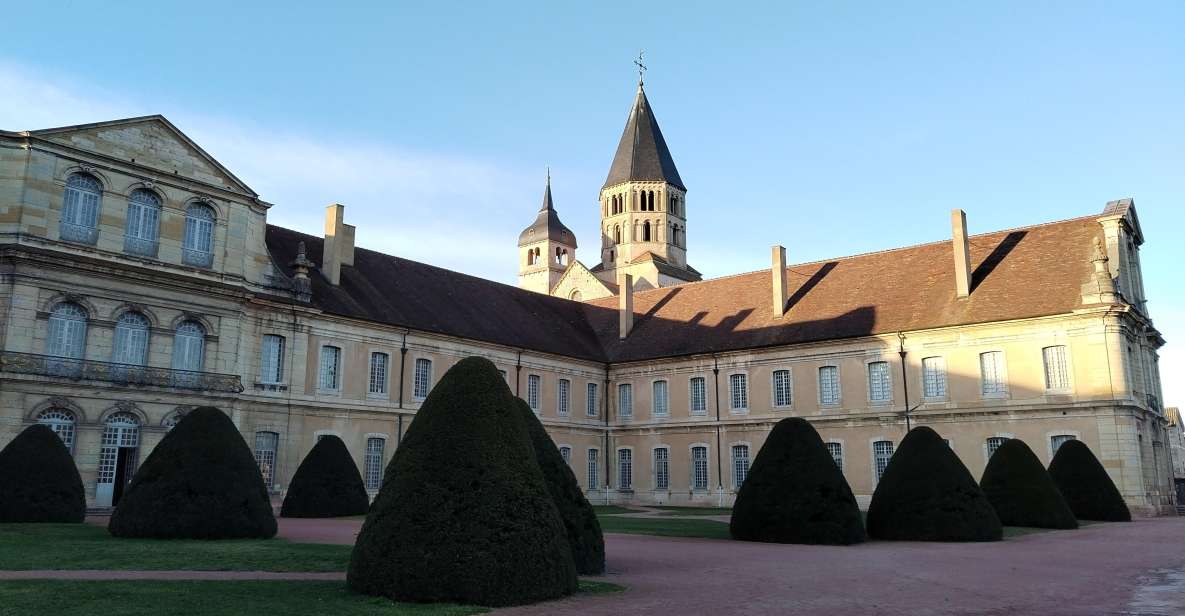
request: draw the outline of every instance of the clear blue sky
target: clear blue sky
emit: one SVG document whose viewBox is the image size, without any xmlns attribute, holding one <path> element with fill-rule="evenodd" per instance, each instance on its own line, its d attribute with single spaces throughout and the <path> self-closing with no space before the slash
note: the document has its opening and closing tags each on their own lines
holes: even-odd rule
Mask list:
<svg viewBox="0 0 1185 616">
<path fill-rule="evenodd" d="M 796 262 L 949 238 L 949 208 L 964 208 L 974 233 L 1091 214 L 1115 197 L 1134 196 L 1147 237 L 1144 259 L 1152 316 L 1169 341 L 1162 364 L 1168 404 L 1185 402 L 1185 297 L 1180 266 L 1185 200 L 1185 2 L 801 3 L 476 3 L 343 3 L 339 6 L 243 3 L 22 3 L 7 7 L 0 57 L 0 127 L 15 130 L 163 112 L 274 204 L 271 221 L 319 234 L 322 206 L 340 200 L 363 245 L 512 283 L 516 269 L 515 239 L 539 206 L 545 165 L 551 165 L 557 208 L 583 244 L 577 257 L 592 263 L 598 243 L 596 198 L 631 103 L 636 78 L 631 61 L 640 47 L 646 49 L 648 93 L 689 192 L 689 261 L 710 277 L 768 267 L 768 245 L 785 244 Z"/>
</svg>

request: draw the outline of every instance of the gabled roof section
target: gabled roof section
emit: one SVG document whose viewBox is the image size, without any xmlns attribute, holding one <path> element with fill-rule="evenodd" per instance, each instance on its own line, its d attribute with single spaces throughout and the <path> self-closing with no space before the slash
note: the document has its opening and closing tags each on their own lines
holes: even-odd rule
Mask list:
<svg viewBox="0 0 1185 616">
<path fill-rule="evenodd" d="M 662 257 L 653 253 L 652 251 L 646 251 L 641 255 L 632 260 L 631 263 L 650 261 L 653 262 L 658 272 L 662 274 L 688 282 L 694 282 L 702 280 L 702 274 L 690 266 L 683 268 L 671 263 Z"/>
<path fill-rule="evenodd" d="M 575 249 L 577 245 L 575 234 L 561 222 L 553 205 L 552 194 L 550 186 L 550 175 L 548 175 L 542 206 L 534 222 L 520 233 L 518 245 L 523 246 L 544 240 L 548 240 L 562 243 Z"/>
<path fill-rule="evenodd" d="M 640 83 L 636 97 L 603 188 L 630 181 L 664 181 L 686 191 L 642 86 Z"/>
<path fill-rule="evenodd" d="M 171 160 L 184 161 L 188 153 L 199 181 L 215 184 L 215 178 L 220 178 L 224 188 L 254 197 L 259 195 L 162 115 L 156 114 L 100 122 L 28 131 L 24 134 L 80 148 L 118 156 L 118 151 L 106 152 L 86 140 L 104 140 L 114 144 L 124 141 L 128 141 L 128 151 L 143 153 L 156 147 L 170 150 L 162 153 L 162 158 Z M 171 147 L 168 140 L 180 146 L 180 151 Z M 139 159 L 138 163 L 153 166 L 150 162 Z M 175 169 L 160 169 L 171 172 Z"/>
<path fill-rule="evenodd" d="M 1130 228 L 1137 245 L 1142 245 L 1144 241 L 1141 227 L 1140 226 L 1134 203 L 1134 199 L 1130 198 L 1125 198 L 1108 202 L 1105 207 L 1103 212 L 1104 216 L 1120 216 L 1124 218 Z"/>
<path fill-rule="evenodd" d="M 580 261 L 574 260 L 568 266 L 552 288 L 552 291 L 562 286 L 568 278 L 584 273 L 591 280 L 603 288 L 606 293 L 614 296 L 618 290 L 618 285 L 608 283 L 599 278 Z"/>
</svg>

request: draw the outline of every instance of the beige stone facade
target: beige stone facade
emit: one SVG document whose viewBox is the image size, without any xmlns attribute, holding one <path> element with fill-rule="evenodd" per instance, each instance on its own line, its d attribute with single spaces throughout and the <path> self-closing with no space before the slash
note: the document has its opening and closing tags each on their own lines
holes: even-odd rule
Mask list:
<svg viewBox="0 0 1185 616">
<path fill-rule="evenodd" d="M 1098 290 L 1072 310 L 1025 319 L 967 323 L 773 345 L 677 353 L 639 360 L 615 359 L 607 353 L 493 341 L 466 329 L 359 317 L 346 295 L 389 258 L 356 248 L 339 206 L 330 206 L 325 240 L 309 241 L 310 268 L 277 257 L 279 248 L 296 250 L 265 223 L 269 205 L 160 116 L 26 133 L 0 132 L 0 447 L 31 422 L 51 421 L 70 442 L 92 505 L 102 508 L 118 498 L 120 486 L 182 413 L 198 405 L 216 405 L 230 414 L 279 495 L 319 434 L 341 435 L 372 489 L 430 386 L 459 358 L 484 355 L 504 371 L 511 390 L 534 406 L 594 502 L 727 504 L 774 423 L 788 416 L 808 417 L 827 441 L 858 497 L 866 504 L 887 455 L 911 425 L 930 425 L 943 435 L 975 476 L 982 472 L 995 438 L 1023 438 L 1046 463 L 1062 438 L 1082 439 L 1096 452 L 1133 508 L 1142 513 L 1167 512 L 1175 503 L 1156 359 L 1160 339 L 1147 316 L 1138 258 L 1141 236 L 1133 207 L 1107 212 L 1097 222 L 1105 241 L 1106 271 L 1132 301 L 1099 302 Z M 541 286 L 566 298 L 611 300 L 624 262 L 603 247 L 600 273 L 573 262 L 537 267 Z M 131 200 L 134 190 L 149 190 L 160 199 L 153 254 L 129 253 Z M 77 174 L 101 185 L 91 242 L 63 236 L 63 215 L 81 221 L 71 190 Z M 644 249 L 674 267 L 686 267 L 686 247 L 659 232 L 649 240 L 629 241 L 627 261 Z M 656 228 L 686 221 L 682 188 L 656 184 Z M 215 212 L 209 244 L 194 239 L 194 203 Z M 605 209 L 606 219 L 632 229 L 642 216 L 630 207 L 631 185 L 621 214 Z M 681 285 L 691 294 L 715 284 L 664 278 L 656 265 L 654 287 Z M 538 323 L 555 336 L 583 324 Z M 130 332 L 128 313 L 147 321 L 142 337 Z M 541 238 L 548 257 L 565 245 Z M 567 309 L 568 301 L 545 299 L 547 309 Z M 195 265 L 193 254 L 209 251 L 209 263 Z M 142 350 L 142 358 L 129 363 L 127 349 Z M 526 265 L 530 240 L 517 253 Z"/>
</svg>

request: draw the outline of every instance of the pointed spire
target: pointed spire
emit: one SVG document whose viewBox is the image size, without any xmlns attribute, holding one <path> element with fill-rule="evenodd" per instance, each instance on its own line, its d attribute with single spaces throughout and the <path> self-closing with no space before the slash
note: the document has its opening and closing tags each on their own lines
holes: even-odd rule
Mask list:
<svg viewBox="0 0 1185 616">
<path fill-rule="evenodd" d="M 557 212 L 554 207 L 550 183 L 550 171 L 548 167 L 543 203 L 533 224 L 522 231 L 519 240 L 519 247 L 543 240 L 548 240 L 562 243 L 576 249 L 576 240 L 574 234 L 560 220 Z"/>
<path fill-rule="evenodd" d="M 551 210 L 554 211 L 551 189 L 550 182 L 550 170 L 548 166 L 547 170 L 547 174 L 545 192 L 543 200 L 543 204 L 540 210 L 542 212 Z"/>
<path fill-rule="evenodd" d="M 603 188 L 629 181 L 664 181 L 686 191 L 646 96 L 643 85 L 640 79 L 637 94 Z"/>
</svg>

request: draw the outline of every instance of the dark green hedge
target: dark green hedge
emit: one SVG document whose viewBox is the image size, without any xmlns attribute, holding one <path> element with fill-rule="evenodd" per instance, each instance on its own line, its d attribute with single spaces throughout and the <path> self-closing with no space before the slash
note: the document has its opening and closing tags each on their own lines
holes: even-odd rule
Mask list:
<svg viewBox="0 0 1185 616">
<path fill-rule="evenodd" d="M 217 408 L 203 406 L 188 413 L 156 446 L 140 468 L 117 506 L 108 526 L 112 535 L 124 537 L 218 539 L 227 538 L 269 538 L 275 535 L 277 527 L 268 495 L 254 456 L 229 418 Z"/>
<path fill-rule="evenodd" d="M 1119 491 L 1102 465 L 1084 442 L 1070 439 L 1059 447 L 1049 467 L 1049 473 L 1077 519 L 1100 521 L 1131 521 L 1131 514 Z"/>
<path fill-rule="evenodd" d="M 730 530 L 732 538 L 740 540 L 782 543 L 847 545 L 865 541 L 865 532 L 857 503 L 847 482 L 814 427 L 803 418 L 786 418 L 776 424 L 754 460 L 748 475 L 738 493 L 732 511 Z"/>
<path fill-rule="evenodd" d="M 891 540 L 939 541 L 996 541 L 1002 539 L 1002 525 L 992 506 L 967 469 L 943 439 L 931 427 L 916 427 L 908 433 L 892 457 L 875 490 L 867 515 L 867 529 L 870 537 Z"/>
<path fill-rule="evenodd" d="M 369 498 L 359 472 L 344 442 L 336 435 L 325 435 L 318 441 L 300 464 L 290 484 L 281 509 L 281 517 L 314 518 L 348 516 L 365 514 L 369 507 Z"/>
<path fill-rule="evenodd" d="M 363 525 L 353 550 L 347 577 L 348 586 L 356 592 L 415 602 L 446 602 L 501 607 L 534 602 L 571 595 L 577 587 L 576 570 L 564 526 L 539 467 L 527 429 L 511 393 L 492 362 L 472 356 L 457 363 L 438 382 L 415 416 L 392 460 L 389 473 Z"/>
<path fill-rule="evenodd" d="M 991 457 L 982 477 L 980 485 L 1003 525 L 1060 529 L 1073 529 L 1079 527 L 1075 517 L 1047 471 L 1038 458 L 1024 442 L 1018 439 L 1010 439 L 1002 444 Z"/>
<path fill-rule="evenodd" d="M 516 405 L 527 427 L 540 468 L 547 483 L 547 487 L 564 523 L 568 541 L 572 551 L 578 573 L 584 575 L 598 575 L 605 571 L 605 552 L 603 536 L 595 511 L 587 500 L 573 471 L 560 454 L 558 449 L 541 422 L 525 401 L 516 398 Z"/>
<path fill-rule="evenodd" d="M 85 496 L 82 481 L 69 451 L 50 427 L 35 423 L 19 433 L 0 453 L 0 523 L 35 522 L 80 523 L 85 517 Z"/>
</svg>

